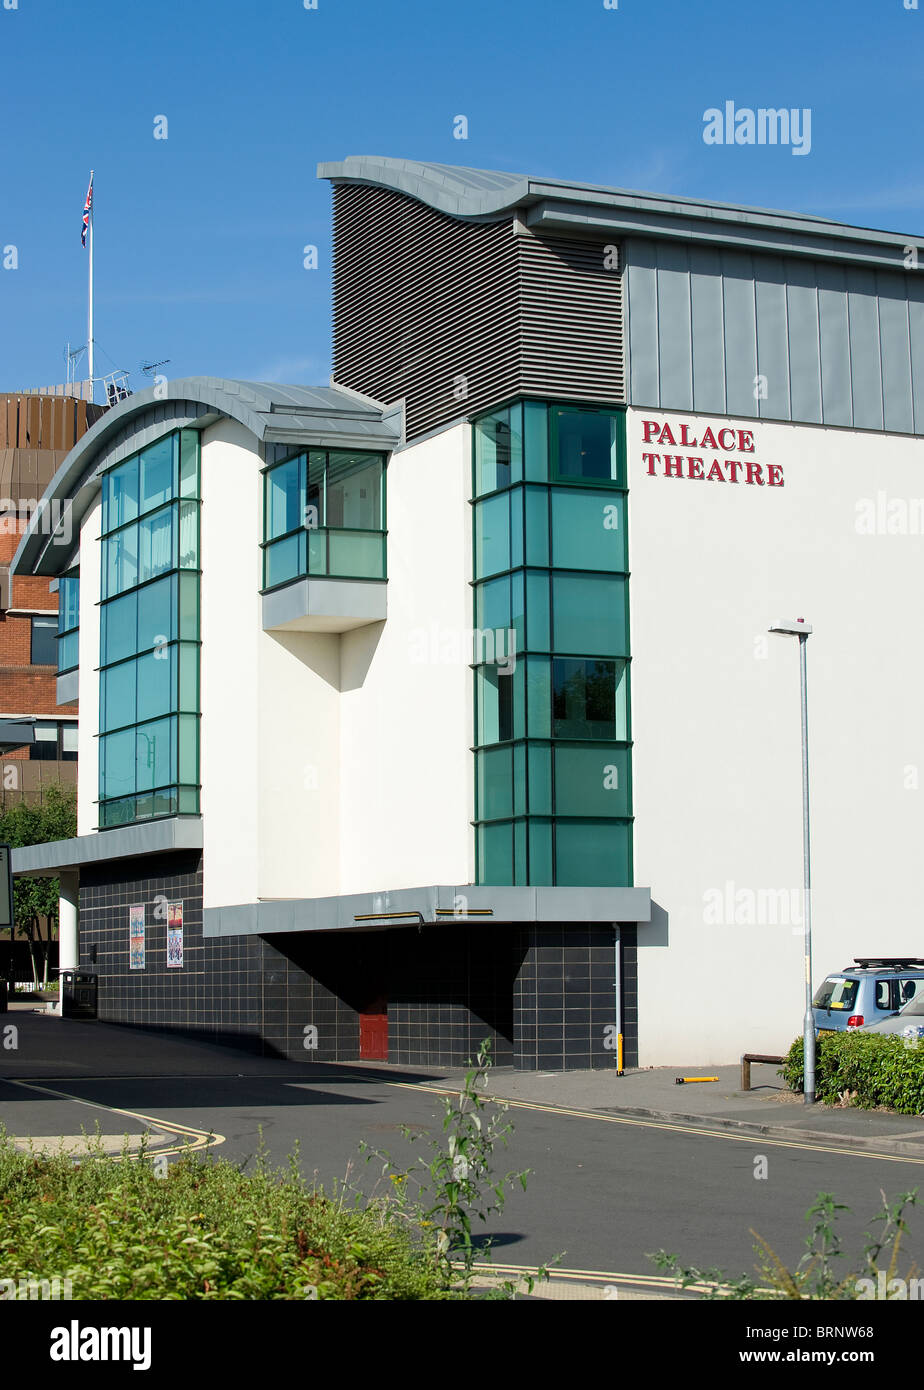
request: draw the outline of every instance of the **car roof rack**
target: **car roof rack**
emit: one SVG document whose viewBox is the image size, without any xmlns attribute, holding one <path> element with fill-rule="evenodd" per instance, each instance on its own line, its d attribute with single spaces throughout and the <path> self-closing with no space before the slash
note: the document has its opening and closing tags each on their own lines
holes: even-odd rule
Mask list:
<svg viewBox="0 0 924 1390">
<path fill-rule="evenodd" d="M 854 958 L 854 965 L 864 968 L 888 968 L 892 969 L 911 968 L 924 968 L 924 959 L 905 956 L 894 958 L 880 957 Z"/>
</svg>

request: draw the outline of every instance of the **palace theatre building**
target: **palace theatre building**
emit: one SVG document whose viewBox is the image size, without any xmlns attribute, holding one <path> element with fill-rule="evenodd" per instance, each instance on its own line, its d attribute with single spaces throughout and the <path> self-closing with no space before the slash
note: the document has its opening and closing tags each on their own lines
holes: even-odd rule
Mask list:
<svg viewBox="0 0 924 1390">
<path fill-rule="evenodd" d="M 37 529 L 22 537 L 14 570 L 64 585 L 71 615 L 58 697 L 79 703 L 79 835 L 15 853 L 14 872 L 60 874 L 62 958 L 98 972 L 100 1017 L 125 1024 L 196 1032 L 293 1057 L 445 1067 L 465 1062 L 485 1036 L 502 1064 L 543 1069 L 614 1067 L 621 1035 L 625 1065 L 729 1063 L 746 1050 L 779 1052 L 801 1031 L 804 1007 L 799 642 L 767 633 L 775 619 L 807 621 L 815 982 L 860 955 L 924 955 L 921 913 L 924 824 L 924 648 L 916 618 L 924 593 L 924 282 L 908 237 L 798 215 L 394 159 L 354 157 L 318 170 L 333 185 L 334 373 L 327 387 L 193 377 L 135 394 L 105 413 L 65 458 L 47 493 L 69 518 L 70 545 Z"/>
</svg>

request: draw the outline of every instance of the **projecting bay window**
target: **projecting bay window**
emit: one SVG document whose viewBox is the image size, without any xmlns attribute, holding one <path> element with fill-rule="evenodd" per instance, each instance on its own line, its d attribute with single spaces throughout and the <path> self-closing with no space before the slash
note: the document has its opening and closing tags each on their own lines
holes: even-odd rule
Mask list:
<svg viewBox="0 0 924 1390">
<path fill-rule="evenodd" d="M 79 662 L 79 576 L 76 572 L 61 578 L 58 582 L 57 665 L 59 675 L 77 669 Z"/>
<path fill-rule="evenodd" d="M 475 657 L 475 828 L 479 884 L 628 885 L 632 883 L 632 828 L 628 573 L 626 523 L 625 415 L 615 410 L 525 400 L 474 421 L 474 620 L 478 632 L 513 634 L 503 648 L 504 661 Z"/>
<path fill-rule="evenodd" d="M 386 576 L 384 455 L 362 451 L 311 450 L 270 465 L 265 472 L 263 568 L 263 588 L 267 591 L 308 576 L 353 579 L 384 580 Z"/>
<path fill-rule="evenodd" d="M 102 518 L 102 599 L 100 617 L 100 828 L 162 816 L 199 813 L 199 437 L 194 429 L 174 432 L 104 475 Z"/>
</svg>

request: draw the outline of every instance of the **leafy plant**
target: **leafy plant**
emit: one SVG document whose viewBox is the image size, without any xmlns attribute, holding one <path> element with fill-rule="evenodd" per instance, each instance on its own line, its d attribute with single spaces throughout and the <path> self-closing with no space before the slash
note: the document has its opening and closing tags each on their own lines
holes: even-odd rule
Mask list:
<svg viewBox="0 0 924 1390">
<path fill-rule="evenodd" d="M 444 1300 L 453 1296 L 400 1220 L 383 1220 L 380 1210 L 346 1206 L 301 1180 L 296 1154 L 290 1160 L 288 1174 L 271 1170 L 262 1142 L 253 1174 L 223 1159 L 186 1152 L 160 1178 L 143 1145 L 137 1156 L 124 1149 L 120 1161 L 107 1157 L 98 1138 L 78 1164 L 66 1153 L 20 1153 L 0 1131 L 0 1273 L 8 1280 L 70 1279 L 75 1300 Z"/>
<path fill-rule="evenodd" d="M 908 1040 L 898 1035 L 849 1030 L 820 1037 L 817 1044 L 815 1081 L 818 1100 L 831 1105 L 851 1104 L 863 1108 L 885 1107 L 903 1114 L 924 1114 L 924 1040 Z M 803 1039 L 799 1038 L 793 1043 L 779 1073 L 792 1091 L 802 1092 L 804 1083 Z"/>
<path fill-rule="evenodd" d="M 380 1159 L 388 1193 L 383 1201 L 421 1231 L 430 1260 L 447 1285 L 468 1291 L 475 1277 L 478 1256 L 490 1260 L 491 1240 L 477 1242 L 473 1237 L 473 1220 L 484 1222 L 504 1208 L 507 1188 L 518 1184 L 525 1191 L 530 1170 L 511 1171 L 497 1177 L 492 1170 L 495 1148 L 507 1145 L 514 1126 L 505 1119 L 509 1106 L 483 1095 L 491 1062 L 491 1040 L 484 1040 L 458 1094 L 442 1097 L 444 1138 L 426 1141 L 429 1156 L 419 1153 L 408 1167 L 396 1166 L 391 1154 L 362 1142 L 360 1147 L 367 1160 Z M 530 1293 L 537 1278 L 548 1278 L 546 1265 L 522 1281 Z M 500 1281 L 500 1296 L 516 1297 L 517 1281 Z M 406 1124 L 400 1130 L 410 1143 L 419 1143 L 423 1135 Z"/>
</svg>

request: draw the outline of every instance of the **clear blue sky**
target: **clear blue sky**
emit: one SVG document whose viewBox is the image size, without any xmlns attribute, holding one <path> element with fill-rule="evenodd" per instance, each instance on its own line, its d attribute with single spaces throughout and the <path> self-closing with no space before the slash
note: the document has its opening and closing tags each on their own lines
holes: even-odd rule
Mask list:
<svg viewBox="0 0 924 1390">
<path fill-rule="evenodd" d="M 908 10 L 902 0 L 620 0 L 616 11 L 595 0 L 322 0 L 314 11 L 295 0 L 163 0 L 155 4 L 98 0 L 0 0 L 2 187 L 0 244 L 18 247 L 19 270 L 0 270 L 0 391 L 64 380 L 64 344 L 86 341 L 86 254 L 80 247 L 81 216 L 90 167 L 96 168 L 96 371 L 125 366 L 139 390 L 141 360 L 169 358 L 168 376 L 204 374 L 326 384 L 330 368 L 330 185 L 315 178 L 315 163 L 359 153 L 415 158 L 787 209 L 918 235 L 924 231 L 920 101 L 924 85 L 924 7 Z M 740 107 L 809 107 L 812 112 L 812 153 L 798 157 L 785 147 L 711 147 L 703 142 L 703 112 L 730 100 Z M 320 270 L 302 269 L 302 246 L 319 245 Z M 470 121 L 467 141 L 452 138 L 454 115 Z M 169 120 L 167 141 L 152 138 L 157 115 Z"/>
</svg>

